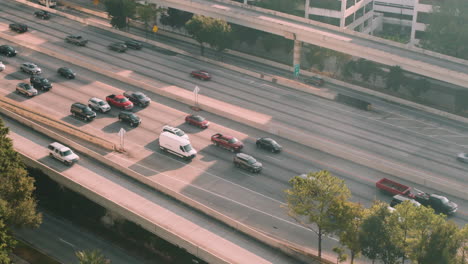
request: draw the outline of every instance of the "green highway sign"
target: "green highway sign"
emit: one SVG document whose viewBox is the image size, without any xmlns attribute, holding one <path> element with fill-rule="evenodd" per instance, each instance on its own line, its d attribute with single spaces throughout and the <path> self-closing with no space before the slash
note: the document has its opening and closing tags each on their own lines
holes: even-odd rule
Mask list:
<svg viewBox="0 0 468 264">
<path fill-rule="evenodd" d="M 299 76 L 300 69 L 300 65 L 299 64 L 295 64 L 294 67 L 294 76 L 297 77 Z"/>
</svg>

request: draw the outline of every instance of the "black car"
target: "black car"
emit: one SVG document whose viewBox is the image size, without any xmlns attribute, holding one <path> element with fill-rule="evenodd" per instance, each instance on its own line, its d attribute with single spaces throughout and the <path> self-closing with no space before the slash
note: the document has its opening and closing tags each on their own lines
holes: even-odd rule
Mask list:
<svg viewBox="0 0 468 264">
<path fill-rule="evenodd" d="M 40 18 L 43 19 L 50 19 L 51 15 L 49 12 L 41 10 L 37 10 L 39 11 L 35 11 L 34 14 L 35 16 Z"/>
<path fill-rule="evenodd" d="M 143 107 L 145 107 L 149 105 L 151 101 L 151 99 L 141 92 L 137 92 L 125 91 L 123 95 L 136 105 Z"/>
<path fill-rule="evenodd" d="M 252 172 L 259 173 L 262 169 L 263 165 L 250 155 L 243 153 L 237 153 L 234 157 L 233 162 L 236 167 L 244 168 L 245 169 Z"/>
<path fill-rule="evenodd" d="M 125 42 L 125 46 L 126 44 L 128 48 L 139 50 L 142 48 L 142 43 L 135 40 L 128 40 L 126 41 Z"/>
<path fill-rule="evenodd" d="M 0 48 L 0 54 L 2 54 L 8 57 L 11 57 L 16 56 L 17 52 L 12 46 L 6 45 L 1 45 Z"/>
<path fill-rule="evenodd" d="M 8 25 L 10 29 L 19 33 L 23 33 L 27 31 L 28 31 L 28 26 L 24 24 L 18 23 L 13 23 Z"/>
<path fill-rule="evenodd" d="M 127 46 L 123 43 L 113 43 L 109 45 L 108 48 L 115 51 L 120 52 L 121 52 L 121 53 L 126 51 L 127 50 Z"/>
<path fill-rule="evenodd" d="M 76 117 L 80 118 L 86 121 L 90 121 L 94 119 L 96 116 L 96 114 L 91 108 L 84 104 L 80 103 L 74 103 L 73 105 L 72 103 L 71 109 L 70 111 L 73 116 Z"/>
<path fill-rule="evenodd" d="M 305 83 L 314 85 L 319 86 L 319 87 L 324 85 L 325 82 L 324 82 L 323 78 L 322 78 L 318 76 L 313 76 L 309 78 L 304 80 Z"/>
<path fill-rule="evenodd" d="M 282 150 L 282 146 L 280 145 L 274 140 L 270 138 L 266 137 L 261 137 L 263 138 L 258 138 L 256 141 L 256 146 L 270 151 L 274 153 L 280 152 Z"/>
<path fill-rule="evenodd" d="M 35 75 L 30 77 L 30 82 L 33 87 L 37 89 L 39 89 L 43 91 L 47 91 L 51 89 L 52 87 L 52 85 L 48 79 Z"/>
<path fill-rule="evenodd" d="M 141 122 L 141 118 L 132 112 L 128 111 L 121 111 L 118 116 L 119 121 L 124 122 L 126 122 L 130 124 L 130 126 L 135 127 L 137 127 Z"/>
<path fill-rule="evenodd" d="M 62 67 L 57 70 L 57 71 L 60 75 L 68 79 L 74 79 L 76 75 L 70 68 L 64 67 Z"/>
</svg>

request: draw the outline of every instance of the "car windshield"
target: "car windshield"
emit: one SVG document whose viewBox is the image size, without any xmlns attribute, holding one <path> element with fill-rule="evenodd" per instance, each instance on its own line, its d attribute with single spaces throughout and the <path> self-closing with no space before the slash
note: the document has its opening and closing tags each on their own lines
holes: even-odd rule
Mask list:
<svg viewBox="0 0 468 264">
<path fill-rule="evenodd" d="M 178 136 L 184 136 L 185 134 L 182 130 L 178 129 L 176 131 L 175 129 L 175 134 Z"/>
<path fill-rule="evenodd" d="M 199 122 L 201 122 L 205 120 L 203 117 L 199 116 L 193 116 L 193 119 Z"/>
<path fill-rule="evenodd" d="M 85 107 L 84 110 L 84 112 L 91 112 L 92 111 L 90 107 Z"/>
<path fill-rule="evenodd" d="M 40 81 L 44 84 L 48 84 L 49 83 L 48 79 L 42 78 L 44 79 L 40 79 Z"/>
<path fill-rule="evenodd" d="M 135 94 L 135 97 L 139 99 L 143 99 L 147 97 L 146 96 L 142 94 Z"/>
<path fill-rule="evenodd" d="M 232 138 L 228 140 L 228 143 L 233 144 L 237 143 L 239 141 L 235 138 Z"/>
<path fill-rule="evenodd" d="M 70 150 L 67 150 L 63 152 L 63 155 L 66 156 L 72 155 L 74 153 Z"/>
<path fill-rule="evenodd" d="M 126 98 L 121 98 L 117 100 L 122 103 L 129 101 L 128 100 L 127 98 Z"/>
<path fill-rule="evenodd" d="M 189 152 L 193 149 L 191 145 L 190 144 L 186 144 L 188 145 L 182 146 L 182 147 L 185 152 Z"/>
<path fill-rule="evenodd" d="M 28 84 L 25 84 L 24 87 L 25 90 L 31 90 L 32 88 L 32 86 Z"/>
<path fill-rule="evenodd" d="M 108 104 L 104 101 L 98 101 L 98 104 L 102 106 L 106 105 Z"/>
<path fill-rule="evenodd" d="M 440 197 L 440 202 L 441 200 L 442 204 L 446 205 L 449 204 L 449 200 L 445 197 Z"/>
<path fill-rule="evenodd" d="M 128 115 L 130 119 L 135 120 L 139 119 L 138 118 L 135 114 L 132 113 Z"/>
<path fill-rule="evenodd" d="M 248 164 L 252 165 L 256 163 L 256 160 L 252 157 L 251 157 L 247 159 Z"/>
</svg>

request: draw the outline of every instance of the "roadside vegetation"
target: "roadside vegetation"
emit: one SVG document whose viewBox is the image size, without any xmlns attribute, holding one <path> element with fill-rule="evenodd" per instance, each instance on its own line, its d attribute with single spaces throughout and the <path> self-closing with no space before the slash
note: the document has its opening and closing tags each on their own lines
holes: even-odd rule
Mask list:
<svg viewBox="0 0 468 264">
<path fill-rule="evenodd" d="M 306 177 L 296 176 L 290 180 L 291 188 L 286 190 L 288 213 L 301 225 L 313 231 L 317 234 L 319 257 L 321 257 L 321 243 L 324 235 L 333 235 L 337 237 L 342 247 L 338 247 L 334 250 L 338 255 L 338 262 L 349 259 L 352 264 L 358 256 L 363 255 L 374 262 L 379 261 L 385 264 L 402 264 L 406 263 L 421 264 L 435 263 L 454 264 L 468 264 L 468 225 L 460 229 L 453 221 L 447 221 L 445 215 L 435 213 L 433 209 L 425 206 L 415 206 L 408 201 L 398 205 L 393 209 L 389 209 L 389 204 L 377 201 L 369 208 L 364 208 L 361 204 L 349 201 L 351 195 L 343 180 L 334 177 L 327 171 L 311 172 Z"/>
</svg>

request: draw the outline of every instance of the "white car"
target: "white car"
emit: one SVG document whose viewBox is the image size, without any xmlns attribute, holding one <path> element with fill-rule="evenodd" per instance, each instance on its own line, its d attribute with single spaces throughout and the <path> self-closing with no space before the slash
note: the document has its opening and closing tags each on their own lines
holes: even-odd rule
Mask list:
<svg viewBox="0 0 468 264">
<path fill-rule="evenodd" d="M 0 60 L 0 72 L 4 70 L 5 70 L 5 66 Z"/>
<path fill-rule="evenodd" d="M 21 64 L 20 68 L 23 72 L 31 74 L 41 74 L 41 70 L 36 64 L 27 62 L 28 63 L 25 63 Z"/>
<path fill-rule="evenodd" d="M 71 149 L 57 142 L 56 142 L 49 144 L 48 148 L 49 150 L 49 156 L 53 157 L 57 159 L 67 165 L 70 166 L 79 160 L 79 156 L 74 153 Z"/>
<path fill-rule="evenodd" d="M 89 107 L 96 111 L 101 111 L 99 112 L 104 113 L 110 111 L 111 109 L 110 105 L 105 101 L 101 99 L 94 97 L 89 99 L 88 104 Z"/>
<path fill-rule="evenodd" d="M 468 153 L 460 153 L 459 155 L 458 153 L 457 160 L 458 160 L 465 163 L 468 163 Z"/>
<path fill-rule="evenodd" d="M 186 139 L 189 140 L 189 138 L 187 134 L 182 130 L 178 128 L 173 127 L 166 125 L 163 128 L 162 132 L 168 132 L 174 134 L 178 136 Z"/>
</svg>

